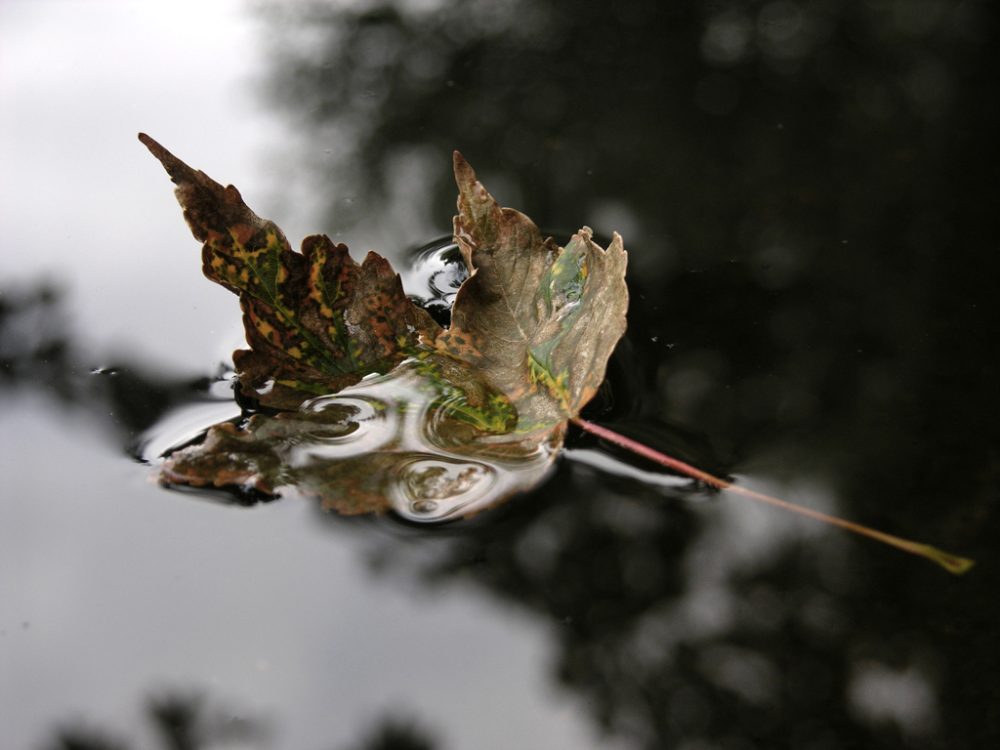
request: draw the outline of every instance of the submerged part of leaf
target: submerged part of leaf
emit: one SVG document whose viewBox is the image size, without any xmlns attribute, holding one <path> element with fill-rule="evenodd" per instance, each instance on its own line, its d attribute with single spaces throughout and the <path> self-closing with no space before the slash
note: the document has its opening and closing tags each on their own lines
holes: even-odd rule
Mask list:
<svg viewBox="0 0 1000 750">
<path fill-rule="evenodd" d="M 628 295 L 624 277 L 628 257 L 617 233 L 606 251 L 593 242 L 591 230 L 584 226 L 563 249 L 542 234 L 530 219 L 516 210 L 501 207 L 476 178 L 472 168 L 457 151 L 453 160 L 459 192 L 458 213 L 454 221 L 454 235 L 472 275 L 458 291 L 452 313 L 452 326 L 436 338 L 437 349 L 472 365 L 511 401 L 518 415 L 517 432 L 524 433 L 553 428 L 573 416 L 592 398 L 603 380 L 608 358 L 625 330 Z"/>
<path fill-rule="evenodd" d="M 428 314 L 407 299 L 398 276 L 383 257 L 370 252 L 360 265 L 349 256 L 347 247 L 319 234 L 304 239 L 301 253 L 294 252 L 282 232 L 273 222 L 258 217 L 245 204 L 235 186 L 224 186 L 185 164 L 151 138 L 141 133 L 139 138 L 161 162 L 177 187 L 176 195 L 195 238 L 204 243 L 202 254 L 204 274 L 240 296 L 249 348 L 233 354 L 243 393 L 272 408 L 292 409 L 311 396 L 335 392 L 371 373 L 386 373 L 417 348 L 421 336 L 431 340 L 441 330 Z"/>
<path fill-rule="evenodd" d="M 203 443 L 175 452 L 160 472 L 164 482 L 200 486 L 251 488 L 272 495 L 281 487 L 292 487 L 322 500 L 324 507 L 346 515 L 391 510 L 415 522 L 442 521 L 473 514 L 539 482 L 551 464 L 563 436 L 562 427 L 541 439 L 519 439 L 478 430 L 465 413 L 469 405 L 435 384 L 426 374 L 426 362 L 410 361 L 399 366 L 391 375 L 367 379 L 334 395 L 308 400 L 299 410 L 274 416 L 254 415 L 242 429 L 229 422 L 210 428 Z"/>
</svg>

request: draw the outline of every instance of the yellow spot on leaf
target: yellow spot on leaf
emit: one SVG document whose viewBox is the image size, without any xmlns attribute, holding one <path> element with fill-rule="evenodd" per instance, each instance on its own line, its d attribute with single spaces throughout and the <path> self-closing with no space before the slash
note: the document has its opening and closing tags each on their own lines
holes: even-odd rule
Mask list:
<svg viewBox="0 0 1000 750">
<path fill-rule="evenodd" d="M 268 321 L 256 317 L 253 321 L 256 329 L 265 339 L 274 343 L 278 343 L 280 342 L 278 334 L 276 330 Z"/>
</svg>

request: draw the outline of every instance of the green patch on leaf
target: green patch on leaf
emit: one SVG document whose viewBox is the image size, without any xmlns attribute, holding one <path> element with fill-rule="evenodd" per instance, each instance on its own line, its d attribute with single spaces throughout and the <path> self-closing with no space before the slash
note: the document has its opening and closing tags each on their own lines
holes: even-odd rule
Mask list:
<svg viewBox="0 0 1000 750">
<path fill-rule="evenodd" d="M 591 229 L 583 227 L 563 249 L 540 233 L 536 225 L 521 212 L 501 207 L 476 178 L 471 166 L 456 152 L 454 166 L 459 189 L 458 214 L 454 220 L 454 236 L 472 274 L 457 292 L 450 327 L 435 339 L 438 350 L 471 364 L 511 401 L 518 414 L 518 432 L 550 428 L 578 414 L 603 381 L 607 360 L 625 330 L 628 292 L 624 279 L 627 256 L 617 233 L 606 251 L 593 242 Z"/>
</svg>

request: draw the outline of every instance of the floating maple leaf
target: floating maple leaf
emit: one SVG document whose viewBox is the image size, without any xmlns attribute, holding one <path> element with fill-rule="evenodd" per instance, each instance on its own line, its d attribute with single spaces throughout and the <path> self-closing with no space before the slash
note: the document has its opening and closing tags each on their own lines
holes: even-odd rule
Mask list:
<svg viewBox="0 0 1000 750">
<path fill-rule="evenodd" d="M 567 420 L 577 415 L 602 382 L 607 361 L 624 331 L 627 304 L 626 253 L 617 234 L 606 252 L 594 242 L 586 226 L 562 249 L 521 213 L 498 205 L 460 154 L 454 154 L 459 196 L 454 232 L 471 274 L 456 295 L 450 329 L 444 330 L 405 296 L 398 276 L 382 257 L 372 253 L 358 266 L 344 247 L 319 234 L 304 239 L 302 253 L 293 252 L 279 227 L 251 212 L 234 186 L 225 187 L 183 163 L 150 137 L 140 133 L 140 139 L 167 169 L 194 237 L 202 242 L 204 275 L 240 295 L 249 349 L 233 353 L 242 393 L 265 407 L 287 411 L 274 416 L 259 413 L 242 425 L 227 423 L 211 427 L 202 443 L 174 453 L 162 468 L 163 481 L 178 484 L 244 487 L 271 494 L 280 486 L 296 486 L 344 514 L 395 509 L 416 519 L 438 519 L 472 512 L 539 481 L 561 444 Z M 379 430 L 384 434 L 374 442 L 360 435 Z M 386 377 L 359 382 L 373 373 Z"/>
<path fill-rule="evenodd" d="M 241 391 L 262 406 L 285 411 L 276 415 L 256 414 L 243 424 L 225 423 L 209 428 L 203 442 L 173 453 L 160 471 L 165 483 L 249 488 L 272 495 L 280 486 L 295 486 L 322 499 L 324 506 L 348 514 L 394 509 L 414 521 L 441 520 L 475 512 L 539 481 L 560 447 L 568 420 L 600 437 L 706 484 L 821 520 L 931 560 L 955 574 L 971 569 L 971 560 L 814 511 L 727 482 L 579 417 L 579 412 L 600 386 L 609 357 L 624 331 L 627 303 L 626 254 L 617 233 L 606 251 L 595 244 L 586 226 L 562 249 L 522 213 L 499 206 L 457 151 L 453 160 L 459 197 L 453 232 L 470 273 L 455 297 L 451 327 L 445 330 L 406 298 L 399 278 L 385 259 L 371 252 L 360 266 L 326 236 L 307 236 L 301 253 L 293 252 L 278 226 L 253 214 L 234 186 L 225 187 L 186 165 L 145 134 L 138 137 L 162 163 L 177 186 L 177 196 L 194 236 L 203 243 L 203 273 L 240 296 L 249 350 L 234 352 Z"/>
</svg>

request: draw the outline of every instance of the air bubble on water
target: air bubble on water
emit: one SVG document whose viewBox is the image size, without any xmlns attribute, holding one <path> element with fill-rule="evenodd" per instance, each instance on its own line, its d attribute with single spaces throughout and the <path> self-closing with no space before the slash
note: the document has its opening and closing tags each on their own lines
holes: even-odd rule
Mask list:
<svg viewBox="0 0 1000 750">
<path fill-rule="evenodd" d="M 449 311 L 459 287 L 469 275 L 457 245 L 450 237 L 445 237 L 423 246 L 413 252 L 409 267 L 403 270 L 401 274 L 404 290 L 422 306 L 429 308 L 432 313 L 436 311 L 445 312 Z"/>
</svg>

